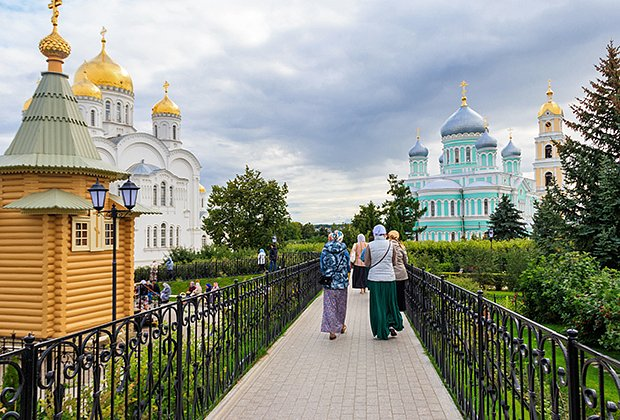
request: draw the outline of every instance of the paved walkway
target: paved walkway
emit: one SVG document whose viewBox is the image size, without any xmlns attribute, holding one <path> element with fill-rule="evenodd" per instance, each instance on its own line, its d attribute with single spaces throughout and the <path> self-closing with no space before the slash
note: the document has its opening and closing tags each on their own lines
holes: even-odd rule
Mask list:
<svg viewBox="0 0 620 420">
<path fill-rule="evenodd" d="M 303 314 L 242 379 L 214 410 L 207 419 L 451 419 L 462 418 L 407 321 L 404 330 L 395 338 L 384 341 L 372 339 L 368 316 L 368 294 L 360 295 L 357 291 L 349 290 L 347 321 L 348 331 L 333 341 L 319 332 L 322 313 L 322 296 L 315 300 Z"/>
</svg>

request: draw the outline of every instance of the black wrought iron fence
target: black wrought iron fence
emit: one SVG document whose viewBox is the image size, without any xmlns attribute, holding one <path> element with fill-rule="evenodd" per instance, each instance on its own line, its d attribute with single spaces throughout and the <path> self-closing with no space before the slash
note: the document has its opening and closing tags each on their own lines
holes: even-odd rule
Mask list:
<svg viewBox="0 0 620 420">
<path fill-rule="evenodd" d="M 157 278 L 161 281 L 166 281 L 174 279 L 191 280 L 201 278 L 211 278 L 223 276 L 258 274 L 262 274 L 257 263 L 257 258 L 231 258 L 209 261 L 199 261 L 188 263 L 175 263 L 172 271 L 167 270 L 163 264 L 158 267 L 157 272 Z M 319 253 L 307 252 L 291 252 L 287 253 L 280 253 L 278 257 L 277 265 L 280 269 L 292 266 L 314 258 L 318 258 Z M 150 266 L 136 268 L 134 277 L 136 282 L 143 280 L 148 280 L 150 276 Z M 266 268 L 270 265 L 267 257 Z"/>
<path fill-rule="evenodd" d="M 473 293 L 422 270 L 408 266 L 409 280 L 407 287 L 407 314 L 465 416 L 471 419 L 620 419 L 620 362 L 579 343 L 577 330 L 569 330 L 564 336 L 484 298 L 483 293 Z"/>
<path fill-rule="evenodd" d="M 202 418 L 233 385 L 297 315 L 301 313 L 320 290 L 318 260 L 312 260 L 201 295 L 184 299 L 111 323 L 65 337 L 37 343 L 31 335 L 24 340 L 24 348 L 0 354 L 0 377 L 3 383 L 0 398 L 0 419 L 52 419 L 130 418 L 189 419 Z"/>
</svg>

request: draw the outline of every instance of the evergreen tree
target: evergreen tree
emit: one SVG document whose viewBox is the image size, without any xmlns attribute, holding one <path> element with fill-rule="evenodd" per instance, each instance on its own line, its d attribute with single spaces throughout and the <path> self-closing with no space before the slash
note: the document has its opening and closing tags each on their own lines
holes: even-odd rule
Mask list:
<svg viewBox="0 0 620 420">
<path fill-rule="evenodd" d="M 595 67 L 601 76 L 582 89 L 586 95 L 571 107 L 577 121 L 565 121 L 568 127 L 580 134 L 584 142 L 567 137 L 565 143 L 558 146 L 564 174 L 564 187 L 553 186 L 550 191 L 556 210 L 566 222 L 565 236 L 571 240 L 577 250 L 589 252 L 597 257 L 604 265 L 615 268 L 619 266 L 618 256 L 620 252 L 620 72 L 620 49 L 611 42 L 607 45 L 607 55 Z"/>
<path fill-rule="evenodd" d="M 405 185 L 404 180 L 399 180 L 397 176 L 389 173 L 388 182 L 390 186 L 388 193 L 394 198 L 385 202 L 382 207 L 382 212 L 385 218 L 384 220 L 387 230 L 397 230 L 403 240 L 414 238 L 415 234 L 424 230 L 424 228 L 415 230 L 415 225 L 421 216 L 425 213 L 425 209 L 421 209 L 419 201 L 413 196 L 409 187 Z"/>
<path fill-rule="evenodd" d="M 534 204 L 536 211 L 533 217 L 533 228 L 531 237 L 535 242 L 538 248 L 545 254 L 550 254 L 559 252 L 569 249 L 569 244 L 566 238 L 566 225 L 562 216 L 558 213 L 554 202 L 551 195 L 547 194 L 539 201 Z"/>
<path fill-rule="evenodd" d="M 366 237 L 367 240 L 370 240 L 370 235 L 375 225 L 381 223 L 381 213 L 380 208 L 371 201 L 366 206 L 362 205 L 360 206 L 359 211 L 353 218 L 351 222 L 352 226 L 360 233 L 363 233 Z"/>
<path fill-rule="evenodd" d="M 507 195 L 503 195 L 498 205 L 495 210 L 491 215 L 489 224 L 492 229 L 494 234 L 493 239 L 498 240 L 505 240 L 522 238 L 527 236 L 526 226 L 524 221 L 522 220 L 521 213 L 512 203 Z"/>
</svg>

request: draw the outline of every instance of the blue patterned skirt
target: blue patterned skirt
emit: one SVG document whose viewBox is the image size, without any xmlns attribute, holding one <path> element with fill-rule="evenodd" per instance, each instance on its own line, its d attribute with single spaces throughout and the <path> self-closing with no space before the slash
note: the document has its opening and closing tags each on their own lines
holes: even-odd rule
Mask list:
<svg viewBox="0 0 620 420">
<path fill-rule="evenodd" d="M 324 289 L 323 296 L 323 314 L 321 328 L 321 332 L 328 333 L 340 333 L 345 322 L 347 303 L 347 289 Z"/>
</svg>

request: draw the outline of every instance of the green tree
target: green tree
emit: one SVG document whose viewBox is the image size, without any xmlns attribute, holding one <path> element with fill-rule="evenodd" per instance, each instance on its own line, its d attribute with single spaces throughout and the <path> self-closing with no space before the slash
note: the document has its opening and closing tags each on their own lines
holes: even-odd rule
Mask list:
<svg viewBox="0 0 620 420">
<path fill-rule="evenodd" d="M 244 173 L 227 182 L 225 186 L 213 186 L 207 205 L 208 215 L 203 221 L 203 230 L 209 234 L 214 243 L 226 245 L 236 250 L 244 248 L 257 248 L 269 244 L 274 234 L 280 237 L 290 219 L 287 209 L 286 196 L 288 192 L 287 184 L 280 185 L 274 180 L 265 180 L 259 171 L 251 169 L 247 166 Z"/>
<path fill-rule="evenodd" d="M 563 187 L 553 186 L 550 191 L 556 210 L 566 222 L 566 228 L 563 233 L 574 245 L 575 249 L 591 253 L 603 264 L 609 267 L 618 268 L 620 264 L 618 256 L 620 252 L 620 50 L 611 42 L 606 46 L 607 54 L 595 67 L 600 76 L 587 87 L 583 87 L 584 97 L 571 107 L 577 121 L 565 121 L 568 127 L 581 135 L 583 141 L 574 140 L 567 136 L 566 141 L 558 146 L 564 174 L 564 183 Z"/>
<path fill-rule="evenodd" d="M 282 237 L 278 239 L 282 241 L 297 240 L 302 239 L 302 225 L 300 222 L 292 221 L 284 225 L 284 229 L 282 231 Z"/>
<path fill-rule="evenodd" d="M 302 233 L 302 239 L 309 239 L 317 235 L 315 227 L 312 223 L 307 223 L 302 226 L 302 230 L 301 235 Z"/>
<path fill-rule="evenodd" d="M 555 202 L 550 194 L 547 194 L 534 204 L 536 211 L 533 217 L 533 228 L 531 237 L 540 251 L 545 254 L 550 254 L 568 250 L 570 246 L 565 235 L 566 229 L 566 223 L 556 208 Z"/>
<path fill-rule="evenodd" d="M 505 240 L 522 238 L 527 236 L 526 226 L 524 221 L 522 220 L 521 213 L 512 203 L 507 195 L 503 195 L 496 209 L 490 217 L 489 224 L 493 231 L 494 235 L 493 239 L 498 240 Z"/>
<path fill-rule="evenodd" d="M 393 198 L 385 202 L 382 207 L 385 225 L 388 230 L 397 230 L 400 234 L 403 240 L 415 238 L 416 233 L 422 232 L 425 228 L 415 228 L 416 223 L 427 209 L 421 209 L 419 201 L 413 196 L 409 187 L 405 185 L 404 180 L 399 180 L 397 176 L 393 174 L 389 174 L 388 181 L 390 187 L 388 192 Z"/>
<path fill-rule="evenodd" d="M 370 235 L 374 226 L 381 223 L 381 209 L 371 201 L 366 205 L 361 205 L 357 214 L 355 214 L 351 222 L 352 226 L 360 233 L 365 235 L 367 240 L 369 240 Z"/>
</svg>

